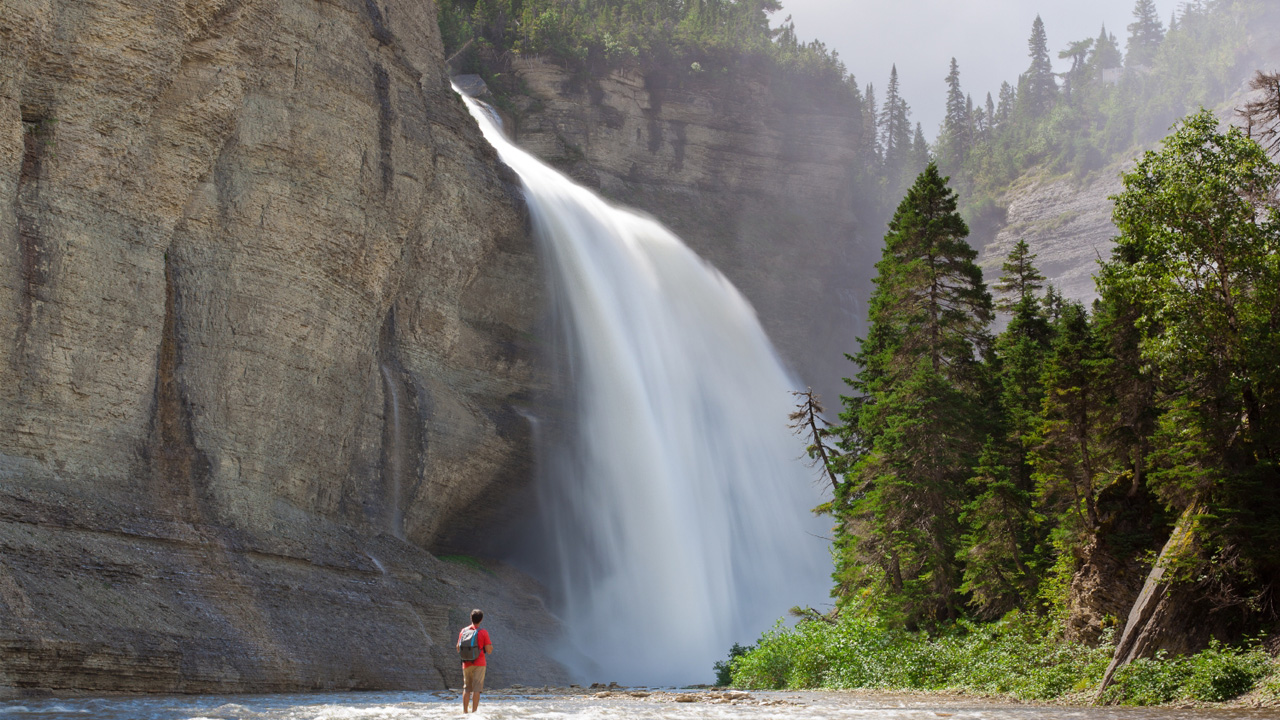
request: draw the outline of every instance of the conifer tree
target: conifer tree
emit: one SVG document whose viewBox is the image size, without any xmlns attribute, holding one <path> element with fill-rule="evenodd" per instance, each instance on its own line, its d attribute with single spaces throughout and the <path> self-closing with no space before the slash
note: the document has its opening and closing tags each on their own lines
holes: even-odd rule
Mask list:
<svg viewBox="0 0 1280 720">
<path fill-rule="evenodd" d="M 1157 51 L 1164 37 L 1164 28 L 1153 0 L 1137 0 L 1133 12 L 1135 22 L 1127 26 L 1130 34 L 1127 46 L 1126 65 L 1130 67 L 1149 66 L 1154 59 Z"/>
<path fill-rule="evenodd" d="M 850 383 L 856 394 L 846 399 L 841 419 L 850 427 L 860 453 L 836 505 L 840 520 L 836 579 L 845 587 L 875 587 L 883 591 L 886 607 L 909 625 L 955 617 L 958 613 L 961 574 L 956 555 L 960 538 L 958 520 L 965 497 L 965 482 L 988 432 L 979 418 L 985 417 L 981 361 L 991 344 L 985 328 L 992 317 L 992 303 L 975 260 L 977 254 L 965 241 L 969 229 L 956 211 L 958 200 L 932 162 L 913 184 L 890 223 L 870 305 L 871 328 L 854 360 L 863 368 Z"/>
<path fill-rule="evenodd" d="M 1019 240 L 1002 265 L 1002 274 L 995 288 L 1001 296 L 995 307 L 1002 312 L 1010 313 L 1015 312 L 1016 308 L 1038 302 L 1037 294 L 1044 286 L 1045 277 L 1040 274 L 1034 263 L 1036 255 L 1031 252 L 1025 240 Z"/>
<path fill-rule="evenodd" d="M 1040 374 L 1049 348 L 1050 334 L 1048 319 L 1038 294 L 1045 280 L 1034 265 L 1035 256 L 1024 241 L 1018 241 L 1003 265 L 1003 271 L 996 288 L 1000 295 L 997 308 L 1012 315 L 1008 327 L 995 339 L 994 368 L 998 381 L 999 407 L 1002 424 L 998 435 L 989 437 L 969 483 L 975 494 L 962 516 L 966 529 L 960 558 L 965 562 L 963 591 L 972 594 L 972 603 L 981 617 L 996 618 L 1030 598 L 1039 579 L 1039 565 L 1035 557 L 1039 534 L 1032 502 L 1034 485 L 1027 441 L 1033 430 L 1043 396 Z"/>
<path fill-rule="evenodd" d="M 1058 91 L 1049 53 L 1047 36 L 1044 24 L 1038 14 L 1033 23 L 1032 33 L 1028 42 L 1029 56 L 1033 62 L 1024 76 L 1026 81 L 1026 94 L 1020 98 L 1032 117 L 1038 117 L 1046 113 L 1052 106 Z"/>
<path fill-rule="evenodd" d="M 1115 36 L 1107 31 L 1104 23 L 1098 37 L 1094 42 L 1088 63 L 1091 73 L 1100 80 L 1103 71 L 1118 68 L 1123 65 L 1123 57 L 1121 53 Z"/>
<path fill-rule="evenodd" d="M 1059 529 L 1073 545 L 1081 545 L 1084 536 L 1097 530 L 1100 520 L 1097 503 L 1098 495 L 1114 469 L 1107 441 L 1111 408 L 1101 380 L 1109 368 L 1110 359 L 1083 306 L 1074 301 L 1063 305 L 1061 317 L 1055 325 L 1055 338 L 1042 375 L 1045 395 L 1038 423 L 1030 438 L 1039 501 L 1059 519 Z"/>
<path fill-rule="evenodd" d="M 985 114 L 987 122 L 986 131 L 984 135 L 984 140 L 990 140 L 990 136 L 996 128 L 997 118 L 997 112 L 992 95 L 989 91 L 986 96 L 985 110 Z"/>
<path fill-rule="evenodd" d="M 880 117 L 880 130 L 884 161 L 884 173 L 888 190 L 892 193 L 898 193 L 903 183 L 911 156 L 912 138 L 912 127 L 910 123 L 910 109 L 900 92 L 898 74 L 895 64 L 892 68 Z"/>
<path fill-rule="evenodd" d="M 922 124 L 917 121 L 912 146 L 913 171 L 919 171 L 928 165 L 931 160 L 930 155 L 930 148 L 923 131 Z"/>
<path fill-rule="evenodd" d="M 1006 127 L 1008 122 L 1011 118 L 1017 101 L 1017 96 L 1015 88 L 1007 82 L 1002 82 L 999 92 L 999 102 L 996 115 L 996 127 Z"/>
<path fill-rule="evenodd" d="M 1087 71 L 1087 60 L 1095 41 L 1092 37 L 1071 43 L 1066 49 L 1059 52 L 1059 59 L 1071 58 L 1072 66 L 1065 75 L 1064 93 L 1069 96 L 1076 86 L 1080 84 Z"/>
<path fill-rule="evenodd" d="M 883 149 L 880 139 L 880 115 L 874 85 L 869 83 L 866 88 L 863 120 L 864 118 L 864 128 L 863 132 L 864 146 L 868 148 L 871 157 L 878 168 L 883 158 Z"/>
<path fill-rule="evenodd" d="M 951 167 L 959 167 L 968 149 L 967 133 L 970 114 L 966 110 L 966 98 L 960 84 L 960 74 L 957 61 L 953 56 L 946 79 L 947 89 L 942 137 L 942 145 L 946 163 Z"/>
</svg>

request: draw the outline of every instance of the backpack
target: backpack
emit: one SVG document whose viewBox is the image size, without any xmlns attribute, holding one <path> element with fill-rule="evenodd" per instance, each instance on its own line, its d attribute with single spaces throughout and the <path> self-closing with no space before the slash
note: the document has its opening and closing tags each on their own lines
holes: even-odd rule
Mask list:
<svg viewBox="0 0 1280 720">
<path fill-rule="evenodd" d="M 472 662 L 478 659 L 481 653 L 481 649 L 479 645 L 479 629 L 473 626 L 469 626 L 462 630 L 460 638 L 459 651 L 461 658 L 464 662 Z"/>
</svg>

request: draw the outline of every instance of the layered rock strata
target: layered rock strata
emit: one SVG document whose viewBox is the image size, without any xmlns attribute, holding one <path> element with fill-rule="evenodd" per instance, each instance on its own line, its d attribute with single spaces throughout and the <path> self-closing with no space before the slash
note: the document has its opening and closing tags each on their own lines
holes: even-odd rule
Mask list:
<svg viewBox="0 0 1280 720">
<path fill-rule="evenodd" d="M 517 675 L 495 668 L 495 681 L 557 682 L 560 670 L 537 659 L 534 643 L 554 625 L 525 587 L 434 560 L 442 538 L 480 532 L 497 491 L 513 489 L 529 475 L 529 431 L 518 412 L 542 383 L 530 359 L 541 284 L 517 191 L 446 82 L 433 4 L 406 0 L 1 0 L 0 10 L 0 354 L 0 689 L 250 691 L 321 687 L 439 687 L 453 681 L 453 609 L 488 604 L 495 630 Z"/>
<path fill-rule="evenodd" d="M 1097 296 L 1094 278 L 1100 260 L 1109 260 L 1117 231 L 1112 220 L 1113 202 L 1109 199 L 1123 190 L 1120 164 L 1101 171 L 1084 183 L 1077 183 L 1069 178 L 1027 178 L 1007 194 L 1007 221 L 992 241 L 981 248 L 979 263 L 989 284 L 999 277 L 1002 263 L 1019 240 L 1024 240 L 1037 256 L 1037 266 L 1053 286 L 1067 298 L 1090 302 Z"/>
</svg>

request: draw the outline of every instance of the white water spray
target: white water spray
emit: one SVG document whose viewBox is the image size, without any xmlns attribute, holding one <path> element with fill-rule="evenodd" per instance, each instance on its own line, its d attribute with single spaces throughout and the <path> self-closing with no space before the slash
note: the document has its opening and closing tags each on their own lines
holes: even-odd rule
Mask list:
<svg viewBox="0 0 1280 720">
<path fill-rule="evenodd" d="M 565 658 L 582 678 L 652 685 L 706 682 L 733 642 L 750 643 L 795 605 L 820 605 L 826 598 L 831 564 L 822 521 L 810 512 L 821 500 L 818 483 L 799 460 L 804 446 L 786 427 L 797 382 L 784 370 L 749 304 L 723 277 L 656 221 L 612 206 L 509 142 L 482 107 L 467 99 L 473 115 L 503 160 L 521 176 L 537 236 L 547 259 L 559 318 L 566 329 L 575 403 L 571 436 L 546 451 L 542 509 L 562 620 L 576 652 Z"/>
</svg>

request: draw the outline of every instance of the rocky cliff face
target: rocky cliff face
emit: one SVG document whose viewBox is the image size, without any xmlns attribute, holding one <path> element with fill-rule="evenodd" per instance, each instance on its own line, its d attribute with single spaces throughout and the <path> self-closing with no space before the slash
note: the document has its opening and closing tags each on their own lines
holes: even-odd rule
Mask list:
<svg viewBox="0 0 1280 720">
<path fill-rule="evenodd" d="M 859 200 L 850 196 L 850 174 L 857 171 L 859 127 L 849 110 L 830 98 L 805 96 L 802 88 L 770 85 L 767 79 L 708 77 L 693 71 L 617 71 L 587 80 L 551 63 L 526 58 L 514 61 L 513 70 L 527 91 L 509 110 L 508 129 L 519 144 L 608 197 L 656 216 L 730 279 L 754 305 L 766 329 L 784 357 L 833 406 L 851 368 L 843 353 L 856 351 L 856 338 L 865 320 L 865 296 L 879 256 L 880 229 L 862 227 L 854 210 Z"/>
<path fill-rule="evenodd" d="M 554 626 L 525 583 L 438 561 L 427 552 L 484 521 L 472 508 L 529 475 L 528 430 L 515 411 L 541 384 L 531 360 L 529 333 L 539 312 L 539 275 L 516 190 L 447 85 L 432 3 L 405 0 L 0 0 L 0 466 L 0 690 L 236 691 L 362 687 L 436 687 L 459 680 L 452 638 L 471 605 L 484 605 L 509 662 L 495 665 L 495 680 L 556 680 L 560 670 L 537 659 L 536 645 Z"/>
<path fill-rule="evenodd" d="M 1120 179 L 1122 165 L 1115 165 L 1097 173 L 1081 184 L 1069 178 L 1023 178 L 1006 196 L 1007 207 L 1006 222 L 990 242 L 980 245 L 981 239 L 975 238 L 975 246 L 981 246 L 979 263 L 989 284 L 999 277 L 1002 263 L 1019 240 L 1025 240 L 1037 256 L 1037 265 L 1053 286 L 1066 297 L 1088 302 L 1097 296 L 1093 278 L 1099 260 L 1108 260 L 1117 230 L 1112 221 L 1113 202 L 1109 198 L 1124 189 Z"/>
</svg>

